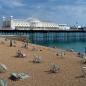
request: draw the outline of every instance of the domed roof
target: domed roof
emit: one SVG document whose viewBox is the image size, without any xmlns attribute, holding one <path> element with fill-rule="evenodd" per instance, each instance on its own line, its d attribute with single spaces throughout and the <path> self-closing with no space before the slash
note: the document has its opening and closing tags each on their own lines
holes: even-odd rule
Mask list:
<svg viewBox="0 0 86 86">
<path fill-rule="evenodd" d="M 40 20 L 36 18 L 28 18 L 27 21 L 32 22 L 36 22 L 34 23 L 39 22 L 40 22 Z"/>
</svg>

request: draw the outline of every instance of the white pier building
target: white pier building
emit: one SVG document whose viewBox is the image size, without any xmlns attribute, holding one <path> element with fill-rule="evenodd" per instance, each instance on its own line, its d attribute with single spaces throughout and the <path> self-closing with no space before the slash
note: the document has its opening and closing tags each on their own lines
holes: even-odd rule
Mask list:
<svg viewBox="0 0 86 86">
<path fill-rule="evenodd" d="M 3 27 L 2 25 L 3 29 L 17 30 L 68 30 L 71 28 L 66 24 L 59 24 L 48 22 L 42 21 L 38 19 L 33 18 L 23 19 L 16 19 L 12 17 L 14 16 L 12 16 L 9 18 L 3 17 Z"/>
</svg>

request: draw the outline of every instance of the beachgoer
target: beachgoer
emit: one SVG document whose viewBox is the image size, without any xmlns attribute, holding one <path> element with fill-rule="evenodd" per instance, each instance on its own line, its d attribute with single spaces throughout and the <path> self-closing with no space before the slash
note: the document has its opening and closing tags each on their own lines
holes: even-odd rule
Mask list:
<svg viewBox="0 0 86 86">
<path fill-rule="evenodd" d="M 12 47 L 12 40 L 10 40 L 10 47 Z"/>
<path fill-rule="evenodd" d="M 21 52 L 20 50 L 17 50 L 17 56 L 20 57 L 22 53 Z"/>
</svg>

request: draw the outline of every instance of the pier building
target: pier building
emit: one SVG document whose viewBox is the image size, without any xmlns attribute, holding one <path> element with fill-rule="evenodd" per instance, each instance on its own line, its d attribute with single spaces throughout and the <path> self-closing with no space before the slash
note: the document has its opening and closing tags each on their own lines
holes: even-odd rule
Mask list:
<svg viewBox="0 0 86 86">
<path fill-rule="evenodd" d="M 10 18 L 3 17 L 3 29 L 17 30 L 68 30 L 71 28 L 66 24 L 58 24 L 50 22 L 42 21 L 38 19 L 34 18 L 21 19 L 17 19 L 13 18 L 13 16 L 9 17 Z"/>
</svg>

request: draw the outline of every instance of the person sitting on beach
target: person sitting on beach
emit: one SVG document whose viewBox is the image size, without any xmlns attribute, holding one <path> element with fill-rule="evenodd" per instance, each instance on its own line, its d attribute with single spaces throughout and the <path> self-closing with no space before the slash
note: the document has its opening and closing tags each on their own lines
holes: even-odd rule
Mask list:
<svg viewBox="0 0 86 86">
<path fill-rule="evenodd" d="M 79 52 L 77 53 L 78 57 L 79 57 L 83 58 L 84 54 Z"/>
<path fill-rule="evenodd" d="M 28 44 L 26 42 L 24 46 L 26 48 L 28 48 Z"/>
<path fill-rule="evenodd" d="M 28 46 L 26 42 L 24 42 L 21 47 L 24 48 L 28 48 Z"/>
<path fill-rule="evenodd" d="M 65 51 L 59 51 L 59 53 L 58 51 L 56 55 L 59 56 L 63 57 L 65 55 Z"/>
<path fill-rule="evenodd" d="M 27 54 L 23 54 L 20 50 L 17 50 L 17 57 L 25 57 L 26 55 Z"/>
<path fill-rule="evenodd" d="M 19 50 L 17 50 L 17 55 L 19 58 L 22 54 L 23 53 Z"/>
</svg>

